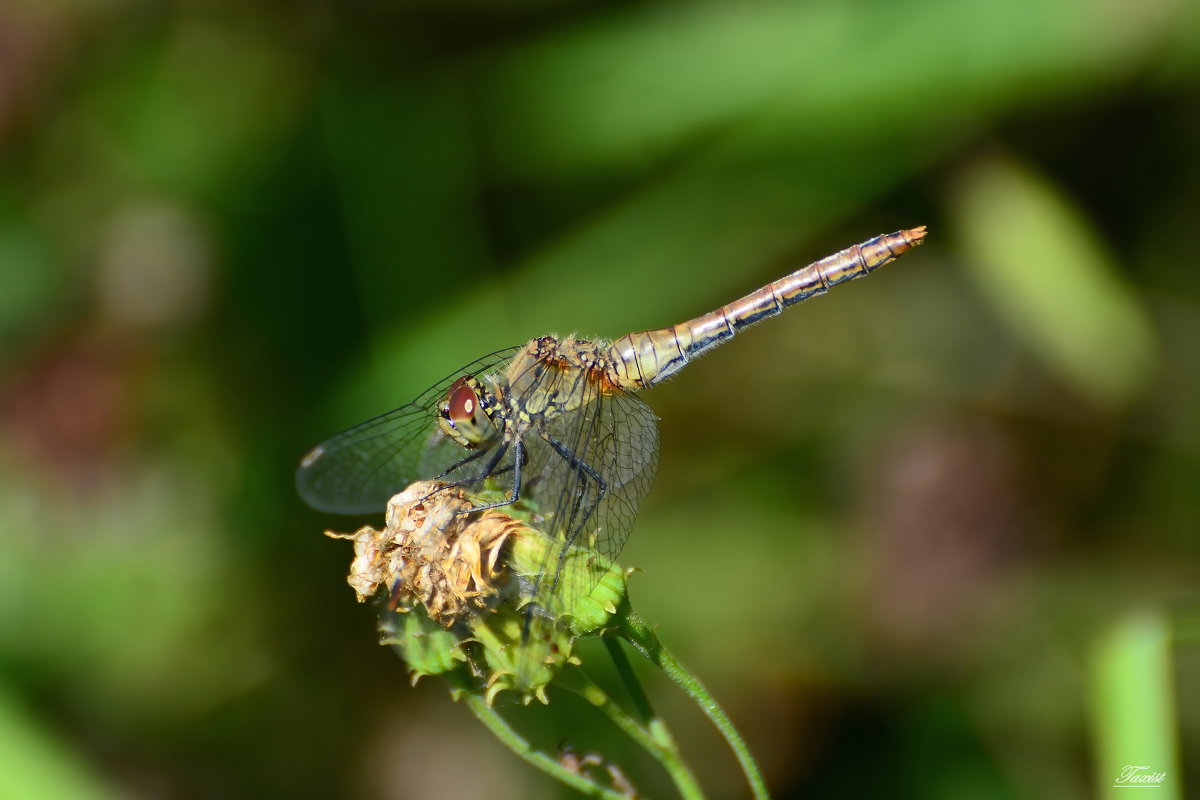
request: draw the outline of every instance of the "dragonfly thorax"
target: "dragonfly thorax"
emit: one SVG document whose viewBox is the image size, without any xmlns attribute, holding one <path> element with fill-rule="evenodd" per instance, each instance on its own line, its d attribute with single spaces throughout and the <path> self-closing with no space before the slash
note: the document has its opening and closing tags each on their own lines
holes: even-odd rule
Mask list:
<svg viewBox="0 0 1200 800">
<path fill-rule="evenodd" d="M 441 430 L 445 435 L 467 449 L 478 449 L 495 441 L 499 436 L 501 430 L 496 421 L 497 405 L 490 392 L 475 377 L 463 377 L 455 381 L 449 388 L 440 406 L 438 423 Z"/>
</svg>

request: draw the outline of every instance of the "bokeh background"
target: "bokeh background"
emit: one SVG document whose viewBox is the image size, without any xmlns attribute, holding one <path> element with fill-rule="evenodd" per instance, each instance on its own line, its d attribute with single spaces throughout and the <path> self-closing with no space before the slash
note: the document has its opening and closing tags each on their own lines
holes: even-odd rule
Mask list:
<svg viewBox="0 0 1200 800">
<path fill-rule="evenodd" d="M 705 679 L 747 736 L 778 797 L 1088 797 L 1103 793 L 1128 762 L 1168 773 L 1159 800 L 1200 788 L 1200 562 L 1200 12 L 1187 0 L 812 2 L 185 2 L 6 0 L 0 13 L 0 797 L 513 798 L 571 796 L 505 752 L 435 680 L 410 688 L 401 661 L 376 643 L 374 614 L 343 583 L 351 549 L 320 534 L 360 524 L 305 510 L 291 487 L 297 455 L 328 434 L 404 402 L 463 362 L 545 332 L 610 336 L 670 324 L 722 304 L 807 262 L 878 233 L 929 224 L 929 243 L 883 271 L 754 329 L 645 397 L 662 419 L 661 472 L 622 560 L 639 568 L 632 599 L 681 659 Z M 553 695 L 552 705 L 513 714 L 535 742 L 613 758 L 648 796 L 671 796 L 663 774 L 571 695 Z M 714 798 L 746 795 L 731 755 L 672 686 L 646 670 L 649 689 Z M 604 680 L 603 651 L 583 650 Z"/>
</svg>

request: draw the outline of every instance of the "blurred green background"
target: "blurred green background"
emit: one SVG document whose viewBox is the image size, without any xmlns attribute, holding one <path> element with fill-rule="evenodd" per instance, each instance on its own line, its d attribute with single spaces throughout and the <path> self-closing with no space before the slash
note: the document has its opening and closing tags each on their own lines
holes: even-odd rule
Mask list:
<svg viewBox="0 0 1200 800">
<path fill-rule="evenodd" d="M 1200 787 L 1200 542 L 1200 8 L 1187 0 L 818 2 L 173 2 L 8 2 L 0 6 L 0 771 L 0 797 L 512 798 L 569 796 L 502 750 L 434 680 L 410 689 L 401 661 L 376 643 L 374 615 L 343 582 L 351 548 L 320 533 L 359 524 L 305 510 L 291 487 L 295 458 L 324 436 L 404 402 L 465 361 L 546 332 L 608 336 L 668 325 L 720 305 L 805 263 L 881 232 L 929 224 L 929 243 L 883 271 L 754 329 L 645 397 L 662 419 L 661 473 L 621 560 L 645 570 L 632 580 L 633 601 L 678 656 L 704 678 L 744 731 L 778 797 L 1087 797 L 1104 793 L 1126 763 L 1168 773 L 1159 800 Z M 554 695 L 553 705 L 513 715 L 537 742 L 613 757 L 648 796 L 671 796 L 664 776 L 572 696 Z M 732 756 L 671 685 L 647 673 L 651 693 L 714 797 L 745 796 Z"/>
</svg>

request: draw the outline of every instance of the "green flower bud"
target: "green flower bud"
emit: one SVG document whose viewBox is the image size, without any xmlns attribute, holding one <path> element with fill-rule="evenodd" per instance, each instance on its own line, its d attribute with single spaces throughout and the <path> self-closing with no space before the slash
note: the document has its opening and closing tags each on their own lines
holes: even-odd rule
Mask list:
<svg viewBox="0 0 1200 800">
<path fill-rule="evenodd" d="M 547 624 L 533 624 L 525 615 L 506 603 L 485 617 L 481 615 L 470 625 L 476 644 L 482 651 L 487 670 L 486 681 L 486 698 L 490 704 L 500 691 L 509 690 L 516 692 L 524 704 L 535 698 L 546 704 L 548 700 L 545 690 L 566 663 L 579 663 L 571 657 L 573 638 L 558 626 Z"/>
<path fill-rule="evenodd" d="M 535 536 L 521 536 L 513 538 L 508 564 L 510 569 L 520 577 L 522 586 L 537 586 L 536 590 L 520 598 L 517 605 L 523 609 L 527 603 L 536 602 L 539 610 L 558 622 L 576 637 L 600 632 L 626 595 L 626 574 L 622 568 L 593 551 L 572 547 L 563 555 L 562 545 L 552 543 L 544 536 L 534 531 Z M 555 572 L 561 576 L 556 586 L 552 583 Z"/>
<path fill-rule="evenodd" d="M 381 634 L 380 643 L 392 646 L 409 666 L 414 685 L 421 676 L 442 674 L 463 666 L 467 661 L 467 655 L 463 652 L 461 637 L 435 623 L 419 608 L 406 612 L 388 612 L 381 617 L 380 630 Z"/>
</svg>

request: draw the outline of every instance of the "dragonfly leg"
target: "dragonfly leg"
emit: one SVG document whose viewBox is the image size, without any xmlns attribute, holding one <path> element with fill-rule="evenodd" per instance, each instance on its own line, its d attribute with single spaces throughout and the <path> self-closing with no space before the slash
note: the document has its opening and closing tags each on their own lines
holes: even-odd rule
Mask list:
<svg viewBox="0 0 1200 800">
<path fill-rule="evenodd" d="M 557 591 L 562 577 L 565 561 L 570 548 L 585 529 L 589 520 L 604 498 L 608 489 L 608 483 L 599 472 L 573 452 L 565 445 L 544 431 L 539 431 L 539 435 L 555 453 L 566 461 L 572 469 L 596 483 L 596 497 L 591 502 L 577 525 L 571 524 L 572 531 L 564 532 L 565 539 L 564 546 L 559 550 L 548 589 L 544 593 L 540 587 L 545 579 L 545 571 L 537 580 L 537 586 L 534 590 L 535 601 L 526 606 L 522 635 L 522 641 L 528 641 L 532 631 L 535 617 L 546 617 L 552 619 L 546 610 L 542 610 L 536 600 Z M 578 515 L 582 497 L 582 492 L 575 500 L 568 519 L 573 519 Z"/>
<path fill-rule="evenodd" d="M 477 477 L 472 480 L 480 481 L 487 477 L 493 477 L 505 474 L 511 472 L 516 468 L 516 464 L 511 464 L 501 468 L 495 469 L 489 474 Z M 523 467 L 528 464 L 528 451 L 523 447 L 519 449 L 521 462 L 520 466 Z M 518 448 L 514 448 L 514 453 L 518 452 Z"/>
<path fill-rule="evenodd" d="M 480 473 L 471 477 L 452 481 L 442 488 L 455 488 L 480 483 L 490 476 L 503 473 L 509 469 L 497 470 L 496 467 L 503 458 L 508 448 L 508 444 L 501 444 L 498 448 L 474 451 L 471 455 L 457 462 L 437 478 L 444 477 L 458 468 L 475 460 L 486 454 L 490 455 L 488 462 Z"/>
<path fill-rule="evenodd" d="M 441 480 L 456 470 L 478 459 L 489 451 L 487 450 L 472 450 L 469 455 L 457 461 L 441 473 L 435 476 L 433 480 Z M 463 483 L 482 479 L 480 478 L 473 478 Z M 486 473 L 485 475 L 481 477 L 487 477 Z"/>
<path fill-rule="evenodd" d="M 494 449 L 478 450 L 473 452 L 468 456 L 458 461 L 437 478 L 442 478 L 460 467 L 469 463 L 486 454 L 490 455 L 488 462 L 481 472 L 474 476 L 450 482 L 436 490 L 430 496 L 446 489 L 462 487 L 480 483 L 496 472 L 496 467 L 503 458 L 508 448 L 508 444 L 503 444 Z M 473 513 L 474 510 L 463 513 Z"/>
<path fill-rule="evenodd" d="M 556 591 L 568 550 L 584 531 L 592 515 L 600 505 L 608 490 L 607 481 L 591 466 L 554 437 L 543 431 L 541 435 L 548 445 L 575 470 L 595 482 L 597 491 L 596 497 L 588 505 L 586 512 L 572 530 L 564 533 L 566 540 L 558 558 L 558 562 L 550 589 L 551 592 Z M 576 500 L 570 518 L 574 519 L 579 510 L 578 506 L 582 501 L 582 493 Z"/>
<path fill-rule="evenodd" d="M 518 439 L 512 445 L 514 458 L 512 467 L 513 475 L 513 481 L 509 497 L 504 500 L 476 507 L 464 513 L 474 513 L 513 504 L 519 500 L 522 480 L 522 467 L 525 460 L 525 452 L 523 443 Z M 477 480 L 481 480 L 492 474 L 507 449 L 508 445 L 502 445 L 495 456 L 489 461 L 488 468 Z"/>
</svg>

